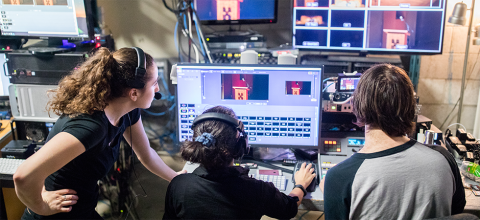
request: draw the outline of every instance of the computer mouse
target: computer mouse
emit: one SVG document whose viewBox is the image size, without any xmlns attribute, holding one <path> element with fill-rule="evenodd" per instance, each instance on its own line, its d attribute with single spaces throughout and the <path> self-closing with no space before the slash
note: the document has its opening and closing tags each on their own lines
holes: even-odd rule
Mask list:
<svg viewBox="0 0 480 220">
<path fill-rule="evenodd" d="M 306 191 L 309 192 L 314 192 L 316 188 L 316 185 L 318 185 L 318 167 L 316 163 L 309 162 L 308 161 L 306 165 L 312 163 L 312 168 L 316 169 L 315 170 L 314 173 L 316 174 L 315 177 L 309 185 L 309 186 L 306 187 Z M 297 162 L 295 165 L 295 166 L 292 178 L 294 185 L 295 183 L 295 178 L 294 176 L 296 172 L 300 169 L 303 162 Z"/>
</svg>

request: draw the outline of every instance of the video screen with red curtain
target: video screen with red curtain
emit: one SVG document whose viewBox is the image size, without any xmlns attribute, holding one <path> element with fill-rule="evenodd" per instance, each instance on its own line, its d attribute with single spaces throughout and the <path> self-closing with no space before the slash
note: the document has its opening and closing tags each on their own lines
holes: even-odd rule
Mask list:
<svg viewBox="0 0 480 220">
<path fill-rule="evenodd" d="M 231 100 L 268 100 L 268 95 L 269 84 L 268 86 L 269 79 L 269 75 L 265 74 L 221 74 L 222 86 L 222 100 L 226 99 Z"/>
<path fill-rule="evenodd" d="M 286 88 L 285 94 L 290 95 L 311 95 L 311 82 L 309 81 L 286 81 L 286 85 L 285 90 Z"/>
</svg>

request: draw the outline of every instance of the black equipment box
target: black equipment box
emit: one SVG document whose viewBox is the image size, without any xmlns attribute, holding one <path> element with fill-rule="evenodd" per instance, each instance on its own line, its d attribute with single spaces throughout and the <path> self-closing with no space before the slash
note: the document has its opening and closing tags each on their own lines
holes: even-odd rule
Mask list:
<svg viewBox="0 0 480 220">
<path fill-rule="evenodd" d="M 5 147 L 1 149 L 2 156 L 3 158 L 18 159 L 26 159 L 33 154 L 36 147 L 36 144 L 30 140 L 11 140 Z"/>
<path fill-rule="evenodd" d="M 39 54 L 34 55 L 26 51 L 18 51 L 14 52 L 8 53 L 5 54 L 7 62 L 8 71 L 5 75 L 10 76 L 10 83 L 15 84 L 29 84 L 52 85 L 56 85 L 62 77 L 69 74 L 76 66 L 85 61 L 88 56 L 87 53 L 78 53 L 72 52 L 68 53 L 46 54 L 47 55 Z"/>
</svg>

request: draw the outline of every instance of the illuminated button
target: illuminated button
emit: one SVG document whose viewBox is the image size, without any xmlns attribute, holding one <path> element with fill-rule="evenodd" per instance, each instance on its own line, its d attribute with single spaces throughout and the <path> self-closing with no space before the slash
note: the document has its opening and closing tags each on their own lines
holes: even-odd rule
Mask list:
<svg viewBox="0 0 480 220">
<path fill-rule="evenodd" d="M 333 141 L 334 146 L 336 143 L 336 141 Z"/>
<path fill-rule="evenodd" d="M 333 142 L 332 141 L 328 141 L 328 144 L 333 144 Z"/>
<path fill-rule="evenodd" d="M 341 148 L 337 148 L 337 152 L 341 152 Z"/>
<path fill-rule="evenodd" d="M 324 144 L 328 144 L 328 141 L 324 141 Z"/>
</svg>

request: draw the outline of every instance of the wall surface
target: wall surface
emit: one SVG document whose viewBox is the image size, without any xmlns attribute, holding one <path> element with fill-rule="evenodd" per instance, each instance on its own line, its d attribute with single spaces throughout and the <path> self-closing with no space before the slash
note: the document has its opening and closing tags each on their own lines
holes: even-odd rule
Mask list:
<svg viewBox="0 0 480 220">
<path fill-rule="evenodd" d="M 174 32 L 176 21 L 175 15 L 164 7 L 162 0 L 97 0 L 97 5 L 101 8 L 103 21 L 103 28 L 106 34 L 112 34 L 114 38 L 117 48 L 136 46 L 143 48 L 146 52 L 151 54 L 155 58 L 168 58 L 177 56 L 177 51 L 175 47 Z M 267 24 L 232 26 L 232 29 L 244 31 L 254 30 L 266 36 L 269 48 L 275 47 L 285 43 L 291 42 L 291 26 L 292 22 L 291 13 L 293 2 L 290 0 L 279 0 L 278 12 L 279 16 L 277 23 L 273 24 Z M 221 32 L 229 29 L 229 25 L 211 25 L 202 27 L 204 34 Z M 169 5 L 171 1 L 166 0 Z"/>
<path fill-rule="evenodd" d="M 444 33 L 443 53 L 439 55 L 421 57 L 420 72 L 418 92 L 422 106 L 421 113 L 432 120 L 435 125 L 444 131 L 448 125 L 457 122 L 458 106 L 452 111 L 453 108 L 459 99 L 466 47 L 466 43 L 468 30 L 468 23 L 471 13 L 469 10 L 466 15 L 467 21 L 464 26 L 454 25 L 446 22 Z M 469 52 L 464 96 L 461 123 L 466 127 L 468 132 L 472 133 L 474 124 L 480 85 L 480 46 L 473 45 L 471 40 Z M 476 0 L 473 27 L 480 22 L 480 1 Z M 454 6 L 460 0 L 447 0 L 447 6 L 446 21 L 452 13 Z M 464 1 L 470 9 L 472 0 Z M 452 112 L 448 120 L 447 115 Z M 471 39 L 475 36 L 472 32 Z M 445 120 L 445 122 L 442 128 L 440 127 Z"/>
<path fill-rule="evenodd" d="M 174 14 L 166 9 L 161 0 L 98 0 L 98 6 L 102 8 L 104 29 L 106 34 L 112 34 L 116 42 L 117 49 L 122 47 L 139 46 L 156 58 L 168 58 L 177 56 L 174 40 L 174 31 L 176 20 Z M 468 19 L 471 13 L 467 11 L 467 24 L 463 26 L 453 25 L 449 23 L 445 24 L 443 51 L 442 55 L 422 56 L 418 89 L 418 93 L 422 106 L 422 114 L 433 120 L 434 124 L 439 128 L 452 110 L 459 97 L 468 28 Z M 272 24 L 232 26 L 233 29 L 254 30 L 267 37 L 268 48 L 272 48 L 291 41 L 291 26 L 292 22 L 291 13 L 293 0 L 279 0 L 278 23 Z M 480 84 L 480 46 L 471 46 L 469 52 L 466 87 L 462 117 L 462 122 L 470 133 L 473 128 Z M 220 32 L 228 30 L 229 26 L 224 25 L 220 26 L 201 26 L 204 33 Z M 456 107 L 441 129 L 443 130 L 450 124 L 456 122 L 458 107 Z M 480 1 L 477 0 L 473 25 L 480 23 Z M 447 0 L 447 20 L 452 12 L 455 4 L 461 0 Z M 467 6 L 471 7 L 471 0 L 466 0 Z"/>
</svg>

